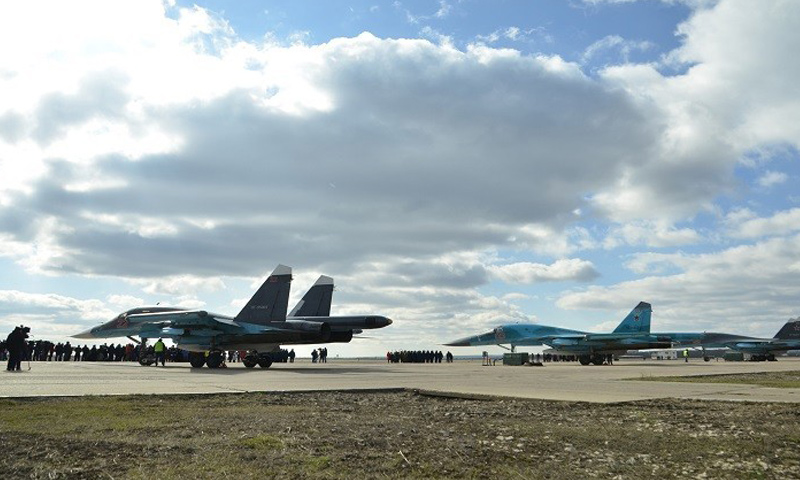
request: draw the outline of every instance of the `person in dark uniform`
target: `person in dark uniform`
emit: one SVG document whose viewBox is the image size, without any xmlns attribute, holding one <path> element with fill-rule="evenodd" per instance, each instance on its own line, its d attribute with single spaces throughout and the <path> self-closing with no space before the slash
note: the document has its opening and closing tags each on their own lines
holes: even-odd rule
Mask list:
<svg viewBox="0 0 800 480">
<path fill-rule="evenodd" d="M 8 336 L 6 341 L 9 352 L 9 358 L 7 366 L 7 371 L 20 371 L 23 353 L 26 343 L 25 339 L 28 338 L 28 333 L 31 331 L 29 327 L 20 326 L 15 328 Z"/>
</svg>

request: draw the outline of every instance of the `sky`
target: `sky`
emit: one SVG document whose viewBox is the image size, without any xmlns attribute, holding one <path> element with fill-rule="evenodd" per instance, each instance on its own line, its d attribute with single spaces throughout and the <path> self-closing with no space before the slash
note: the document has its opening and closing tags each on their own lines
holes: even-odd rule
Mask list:
<svg viewBox="0 0 800 480">
<path fill-rule="evenodd" d="M 713 331 L 770 337 L 797 311 L 800 294 L 800 194 L 797 189 L 800 136 L 800 3 L 789 0 L 571 0 L 559 2 L 452 0 L 425 1 L 311 1 L 13 0 L 0 5 L 0 332 L 28 324 L 35 337 L 63 341 L 132 307 L 159 303 L 234 315 L 278 263 L 294 268 L 290 308 L 322 273 L 336 279 L 332 314 L 382 313 L 395 323 L 349 344 L 329 344 L 330 356 L 372 356 L 398 349 L 446 349 L 440 344 L 509 323 L 538 323 L 598 332 L 611 331 L 640 300 L 653 304 L 652 331 Z M 295 348 L 306 356 L 314 345 Z"/>
</svg>

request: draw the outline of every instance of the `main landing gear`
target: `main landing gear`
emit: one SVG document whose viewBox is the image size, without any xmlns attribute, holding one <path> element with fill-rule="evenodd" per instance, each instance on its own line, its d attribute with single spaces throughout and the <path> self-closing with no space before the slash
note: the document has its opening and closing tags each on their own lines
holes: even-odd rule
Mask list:
<svg viewBox="0 0 800 480">
<path fill-rule="evenodd" d="M 755 354 L 751 355 L 750 360 L 753 361 L 759 362 L 760 361 L 777 361 L 775 355 L 770 353 L 771 354 Z"/>
<path fill-rule="evenodd" d="M 269 353 L 259 353 L 255 351 L 249 351 L 243 360 L 244 366 L 248 368 L 253 368 L 257 365 L 265 369 L 270 367 L 273 362 L 272 358 Z"/>
<path fill-rule="evenodd" d="M 212 350 L 206 354 L 202 352 L 190 352 L 189 357 L 189 362 L 193 368 L 201 368 L 205 365 L 212 369 L 220 368 L 224 362 L 224 352 L 220 350 Z M 269 353 L 261 353 L 254 351 L 249 351 L 242 361 L 245 367 L 249 368 L 253 368 L 257 365 L 265 369 L 270 367 L 274 361 Z"/>
<path fill-rule="evenodd" d="M 220 368 L 224 362 L 224 352 L 217 350 L 211 350 L 207 355 L 201 352 L 190 352 L 189 361 L 193 368 L 201 368 L 205 365 L 212 369 Z"/>
<path fill-rule="evenodd" d="M 602 354 L 586 354 L 578 356 L 579 364 L 586 366 L 590 364 L 598 365 L 602 365 L 606 360 L 606 356 Z"/>
</svg>

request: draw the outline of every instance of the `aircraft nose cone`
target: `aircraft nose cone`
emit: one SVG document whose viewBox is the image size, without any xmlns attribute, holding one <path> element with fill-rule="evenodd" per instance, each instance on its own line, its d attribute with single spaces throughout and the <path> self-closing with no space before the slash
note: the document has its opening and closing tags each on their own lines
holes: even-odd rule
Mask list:
<svg viewBox="0 0 800 480">
<path fill-rule="evenodd" d="M 391 319 L 387 318 L 386 320 L 386 324 L 387 326 L 392 324 L 394 322 Z"/>
<path fill-rule="evenodd" d="M 72 335 L 72 338 L 85 339 L 91 339 L 95 338 L 92 332 L 92 328 L 74 335 Z"/>
</svg>

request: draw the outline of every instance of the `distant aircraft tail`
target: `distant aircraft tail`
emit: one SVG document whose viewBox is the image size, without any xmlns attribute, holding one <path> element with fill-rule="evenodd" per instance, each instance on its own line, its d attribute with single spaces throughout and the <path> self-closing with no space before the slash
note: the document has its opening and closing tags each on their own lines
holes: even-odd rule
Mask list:
<svg viewBox="0 0 800 480">
<path fill-rule="evenodd" d="M 322 275 L 306 293 L 289 314 L 290 317 L 326 317 L 330 316 L 331 305 L 332 301 L 332 295 L 334 288 L 334 282 L 332 278 L 328 276 Z"/>
<path fill-rule="evenodd" d="M 794 319 L 790 319 L 778 332 L 774 338 L 786 340 L 791 339 L 793 340 L 800 339 L 800 317 Z"/>
<path fill-rule="evenodd" d="M 614 331 L 613 333 L 649 333 L 651 324 L 651 313 L 652 311 L 651 304 L 644 302 L 640 302 L 625 318 Z"/>
<path fill-rule="evenodd" d="M 262 325 L 266 323 L 286 320 L 292 272 L 292 268 L 284 265 L 278 265 L 275 269 L 235 318 L 235 320 Z"/>
</svg>

